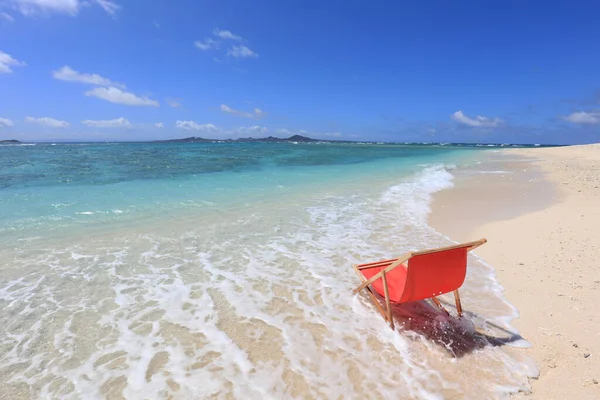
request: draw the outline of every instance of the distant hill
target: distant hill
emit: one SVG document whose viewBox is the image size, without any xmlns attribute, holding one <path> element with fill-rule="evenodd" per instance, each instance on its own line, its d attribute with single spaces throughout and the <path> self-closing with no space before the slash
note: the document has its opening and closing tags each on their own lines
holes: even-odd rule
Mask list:
<svg viewBox="0 0 600 400">
<path fill-rule="evenodd" d="M 177 139 L 161 140 L 157 140 L 152 142 L 158 142 L 162 143 L 173 142 L 175 143 L 180 142 L 191 142 L 189 143 L 198 142 L 213 142 L 216 140 L 207 139 L 199 137 L 190 137 L 186 138 Z"/>
<path fill-rule="evenodd" d="M 0 140 L 0 143 L 3 144 L 16 144 L 23 143 L 19 141 L 14 139 L 10 139 L 12 140 Z"/>
<path fill-rule="evenodd" d="M 307 142 L 311 142 L 320 141 L 320 140 L 310 138 L 299 135 L 294 135 L 287 139 L 287 141 Z"/>
<path fill-rule="evenodd" d="M 299 135 L 294 135 L 288 138 L 279 138 L 271 136 L 264 138 L 256 138 L 248 137 L 250 138 L 228 139 L 209 139 L 198 137 L 191 137 L 179 139 L 163 140 L 158 140 L 153 142 L 168 143 L 185 143 L 208 142 L 324 142 L 326 141 L 311 138 Z"/>
</svg>

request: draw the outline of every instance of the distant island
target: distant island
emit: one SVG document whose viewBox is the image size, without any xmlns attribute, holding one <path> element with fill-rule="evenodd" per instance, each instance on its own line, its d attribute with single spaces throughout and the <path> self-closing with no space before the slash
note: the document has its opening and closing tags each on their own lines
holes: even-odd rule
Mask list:
<svg viewBox="0 0 600 400">
<path fill-rule="evenodd" d="M 294 135 L 288 138 L 279 138 L 271 136 L 264 138 L 254 138 L 224 139 L 209 139 L 198 137 L 191 137 L 179 139 L 161 140 L 154 141 L 154 142 L 165 143 L 176 142 L 174 143 L 201 142 L 306 142 L 326 142 L 326 140 L 322 140 L 310 138 L 304 136 L 298 135 Z"/>
<path fill-rule="evenodd" d="M 14 139 L 10 139 L 12 140 L 0 140 L 0 144 L 18 144 L 23 143 L 19 141 Z"/>
</svg>

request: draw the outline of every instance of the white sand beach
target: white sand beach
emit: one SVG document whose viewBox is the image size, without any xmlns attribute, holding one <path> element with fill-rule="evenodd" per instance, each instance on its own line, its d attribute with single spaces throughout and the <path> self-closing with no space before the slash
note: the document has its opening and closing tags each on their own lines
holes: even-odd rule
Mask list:
<svg viewBox="0 0 600 400">
<path fill-rule="evenodd" d="M 600 145 L 591 145 L 550 148 L 507 150 L 500 152 L 494 160 L 502 171 L 484 175 L 458 175 L 455 188 L 441 192 L 436 197 L 430 221 L 434 227 L 458 242 L 484 236 L 490 242 L 478 250 L 478 254 L 495 267 L 499 281 L 505 287 L 507 299 L 519 309 L 520 317 L 514 324 L 532 345 L 527 351 L 537 363 L 540 373 L 538 379 L 532 379 L 532 393 L 522 393 L 517 396 L 538 399 L 600 399 L 600 318 L 596 309 L 600 298 Z"/>
</svg>

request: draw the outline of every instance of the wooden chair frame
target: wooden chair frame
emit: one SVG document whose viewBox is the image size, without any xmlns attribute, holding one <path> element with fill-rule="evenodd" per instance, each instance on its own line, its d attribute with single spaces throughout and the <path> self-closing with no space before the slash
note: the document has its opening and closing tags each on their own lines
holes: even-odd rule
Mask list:
<svg viewBox="0 0 600 400">
<path fill-rule="evenodd" d="M 407 263 L 405 268 L 411 268 L 407 262 L 413 257 L 416 256 L 445 251 L 466 247 L 468 252 L 486 243 L 488 241 L 484 238 L 479 240 L 440 248 L 405 253 L 398 258 L 353 266 L 362 283 L 352 291 L 356 294 L 365 288 L 371 300 L 386 322 L 390 324 L 391 329 L 395 329 L 393 320 L 386 275 L 394 269 Z M 384 291 L 385 307 L 385 311 L 375 296 L 372 289 L 368 286 L 378 279 L 382 279 Z M 364 269 L 380 267 L 391 262 L 390 265 L 369 279 L 367 280 L 360 271 Z M 459 317 L 462 317 L 462 306 L 458 289 L 455 289 L 454 294 L 456 309 Z M 434 296 L 431 298 L 435 305 L 445 312 L 450 315 L 437 298 Z"/>
</svg>

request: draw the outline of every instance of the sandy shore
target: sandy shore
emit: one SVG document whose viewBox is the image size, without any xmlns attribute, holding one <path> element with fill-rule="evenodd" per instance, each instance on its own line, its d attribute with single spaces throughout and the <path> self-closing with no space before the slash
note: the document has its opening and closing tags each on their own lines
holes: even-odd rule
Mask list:
<svg viewBox="0 0 600 400">
<path fill-rule="evenodd" d="M 520 318 L 514 323 L 524 338 L 534 346 L 527 350 L 537 363 L 540 371 L 539 379 L 532 379 L 532 392 L 517 396 L 538 399 L 600 399 L 600 316 L 597 308 L 600 301 L 600 145 L 508 150 L 492 153 L 483 164 L 489 171 L 484 174 L 458 170 L 455 188 L 439 193 L 434 202 L 430 223 L 439 231 L 458 241 L 484 237 L 490 241 L 477 252 L 495 267 L 499 281 L 506 289 L 506 298 L 520 310 Z"/>
</svg>

